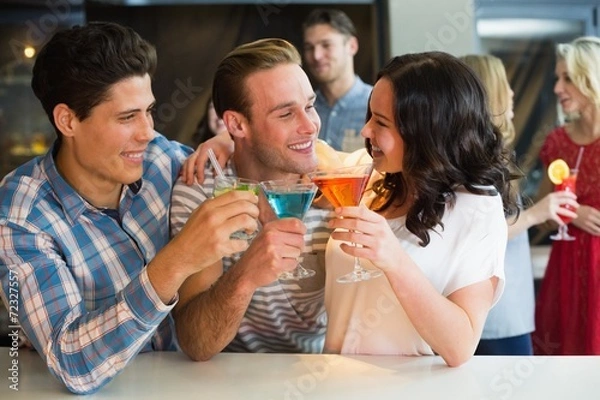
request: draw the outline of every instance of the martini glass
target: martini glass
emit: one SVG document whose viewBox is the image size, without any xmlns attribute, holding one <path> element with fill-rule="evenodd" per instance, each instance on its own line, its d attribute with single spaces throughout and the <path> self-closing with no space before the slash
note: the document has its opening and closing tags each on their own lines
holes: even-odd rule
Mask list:
<svg viewBox="0 0 600 400">
<path fill-rule="evenodd" d="M 317 191 L 317 187 L 312 182 L 303 180 L 271 180 L 261 182 L 260 185 L 270 206 L 278 219 L 292 217 L 302 220 L 310 207 Z M 299 262 L 293 271 L 282 273 L 278 279 L 291 280 L 297 280 L 312 277 L 317 273 L 313 270 L 304 268 Z"/>
<path fill-rule="evenodd" d="M 572 241 L 576 238 L 568 233 L 568 225 L 572 220 L 572 218 L 559 215 L 564 224 L 558 227 L 558 232 L 554 235 L 550 236 L 550 239 L 555 240 Z M 562 183 L 555 186 L 555 191 L 567 191 L 575 193 L 576 189 L 577 170 L 571 168 L 569 176 L 563 179 Z M 574 207 L 566 204 L 560 205 L 574 212 Z"/>
<path fill-rule="evenodd" d="M 331 204 L 335 207 L 358 206 L 372 171 L 372 164 L 357 165 L 359 166 L 346 167 L 329 170 L 319 171 L 309 174 L 310 178 L 319 188 Z M 380 270 L 368 270 L 362 267 L 358 257 L 354 257 L 354 271 L 336 279 L 338 283 L 351 283 L 355 282 L 366 281 L 384 275 Z"/>
</svg>

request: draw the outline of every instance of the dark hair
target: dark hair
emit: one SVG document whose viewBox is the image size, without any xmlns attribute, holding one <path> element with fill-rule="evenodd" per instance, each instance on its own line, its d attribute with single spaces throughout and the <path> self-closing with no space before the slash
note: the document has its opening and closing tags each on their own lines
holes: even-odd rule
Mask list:
<svg viewBox="0 0 600 400">
<path fill-rule="evenodd" d="M 152 77 L 155 71 L 157 60 L 155 48 L 136 33 L 133 29 L 109 22 L 91 22 L 83 26 L 76 26 L 56 33 L 40 51 L 33 67 L 32 88 L 42 105 L 57 133 L 59 142 L 63 136 L 56 127 L 53 116 L 53 111 L 56 105 L 63 103 L 74 111 L 78 119 L 83 120 L 89 116 L 92 109 L 105 100 L 112 85 L 126 78 L 148 74 Z"/>
<path fill-rule="evenodd" d="M 252 73 L 273 68 L 282 64 L 294 64 L 301 65 L 301 58 L 296 48 L 286 40 L 281 39 L 267 38 L 238 46 L 227 55 L 218 66 L 213 82 L 213 103 L 218 116 L 222 119 L 224 111 L 231 110 L 242 113 L 246 118 L 251 119 L 250 110 L 250 97 L 245 87 L 246 78 Z"/>
<path fill-rule="evenodd" d="M 352 36 L 356 37 L 357 35 L 356 29 L 352 21 L 343 11 L 335 9 L 315 9 L 304 19 L 302 27 L 303 31 L 313 26 L 321 24 L 325 24 L 329 25 L 337 31 L 347 36 Z"/>
<path fill-rule="evenodd" d="M 518 212 L 513 198 L 510 194 L 509 174 L 510 157 L 504 147 L 502 134 L 493 123 L 487 104 L 485 90 L 479 79 L 467 65 L 451 55 L 440 52 L 429 52 L 395 57 L 387 63 L 379 73 L 377 79 L 388 79 L 393 85 L 395 123 L 404 143 L 403 171 L 396 173 L 387 173 L 382 181 L 377 182 L 373 189 L 379 194 L 385 193 L 389 196 L 379 210 L 385 209 L 399 199 L 406 202 L 409 186 L 415 194 L 415 200 L 406 217 L 406 228 L 421 240 L 420 244 L 425 247 L 430 241 L 429 231 L 441 223 L 447 202 L 453 206 L 456 199 L 455 190 L 463 185 L 469 192 L 480 195 L 494 195 L 500 192 L 507 214 Z M 371 154 L 371 142 L 367 139 L 367 149 Z M 371 118 L 370 108 L 367 113 L 367 120 Z M 492 190 L 481 186 L 494 186 Z"/>
</svg>

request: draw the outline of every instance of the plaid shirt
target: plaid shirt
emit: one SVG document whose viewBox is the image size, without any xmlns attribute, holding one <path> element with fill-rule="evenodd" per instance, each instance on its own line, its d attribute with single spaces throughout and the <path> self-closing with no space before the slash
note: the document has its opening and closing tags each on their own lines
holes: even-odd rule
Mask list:
<svg viewBox="0 0 600 400">
<path fill-rule="evenodd" d="M 58 173 L 54 160 L 54 150 L 23 165 L 5 177 L 0 185 L 0 293 L 10 313 L 10 323 L 20 327 L 46 362 L 51 372 L 75 393 L 92 393 L 116 376 L 139 351 L 176 350 L 173 322 L 169 314 L 174 304 L 167 306 L 162 303 L 148 279 L 146 266 L 169 240 L 169 211 L 171 191 L 183 161 L 192 150 L 157 135 L 148 145 L 144 160 L 144 173 L 141 180 L 122 189 L 118 215 L 94 207 L 83 199 Z"/>
</svg>

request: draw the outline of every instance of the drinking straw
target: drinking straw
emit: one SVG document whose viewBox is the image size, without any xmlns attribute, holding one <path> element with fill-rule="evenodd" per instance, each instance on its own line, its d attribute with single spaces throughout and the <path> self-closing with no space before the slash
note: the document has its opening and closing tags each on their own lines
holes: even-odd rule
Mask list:
<svg viewBox="0 0 600 400">
<path fill-rule="evenodd" d="M 224 173 L 220 166 L 220 165 L 212 149 L 209 149 L 208 152 L 207 152 L 211 163 L 216 172 L 219 177 L 224 177 Z"/>
<path fill-rule="evenodd" d="M 584 148 L 582 145 L 579 150 L 578 155 L 574 169 L 578 171 L 582 158 L 583 153 L 584 149 Z"/>
</svg>

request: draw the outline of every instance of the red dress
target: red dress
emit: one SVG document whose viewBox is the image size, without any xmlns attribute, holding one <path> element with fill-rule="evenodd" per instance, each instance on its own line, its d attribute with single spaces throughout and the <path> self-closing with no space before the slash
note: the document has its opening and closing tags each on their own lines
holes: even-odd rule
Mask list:
<svg viewBox="0 0 600 400">
<path fill-rule="evenodd" d="M 573 241 L 554 241 L 545 275 L 541 285 L 536 304 L 536 330 L 533 335 L 534 353 L 541 355 L 551 354 L 564 355 L 600 355 L 600 236 L 591 235 L 570 224 L 569 233 L 577 239 Z M 580 146 L 584 148 L 577 179 L 577 201 L 582 205 L 588 205 L 600 211 L 600 139 L 584 147 L 573 143 L 562 126 L 549 133 L 540 153 L 540 158 L 545 166 L 557 158 L 564 159 L 570 167 L 574 169 Z"/>
</svg>

